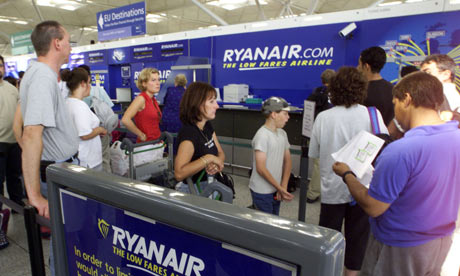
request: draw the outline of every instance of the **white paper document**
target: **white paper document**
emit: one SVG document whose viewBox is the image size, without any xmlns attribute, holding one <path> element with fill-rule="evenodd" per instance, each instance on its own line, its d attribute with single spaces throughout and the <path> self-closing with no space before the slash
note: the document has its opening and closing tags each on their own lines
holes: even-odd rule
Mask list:
<svg viewBox="0 0 460 276">
<path fill-rule="evenodd" d="M 305 100 L 304 103 L 304 111 L 302 125 L 302 135 L 307 137 L 311 137 L 312 130 L 313 128 L 314 118 L 315 106 L 315 102 Z"/>
<path fill-rule="evenodd" d="M 372 177 L 373 168 L 371 164 L 374 159 L 383 145 L 384 144 L 384 140 L 364 130 L 361 131 L 354 137 L 343 147 L 338 151 L 332 154 L 332 158 L 336 161 L 346 163 L 355 174 L 359 180 L 362 180 L 361 184 L 369 184 Z"/>
</svg>

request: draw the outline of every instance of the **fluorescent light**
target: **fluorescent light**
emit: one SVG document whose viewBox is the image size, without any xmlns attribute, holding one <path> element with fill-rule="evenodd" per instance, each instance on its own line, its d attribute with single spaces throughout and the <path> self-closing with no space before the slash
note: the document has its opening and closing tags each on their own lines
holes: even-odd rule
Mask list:
<svg viewBox="0 0 460 276">
<path fill-rule="evenodd" d="M 323 19 L 323 17 L 319 15 L 314 15 L 316 16 L 309 16 L 304 18 L 303 20 L 306 21 L 315 21 Z"/>
<path fill-rule="evenodd" d="M 261 27 L 268 26 L 268 23 L 262 22 L 258 22 L 260 23 L 256 23 L 252 24 L 252 27 L 256 28 Z"/>
<path fill-rule="evenodd" d="M 460 0 L 450 0 L 450 2 L 448 3 L 453 4 L 460 4 Z"/>
<path fill-rule="evenodd" d="M 402 4 L 402 1 L 394 1 L 392 2 L 387 2 L 378 4 L 378 6 L 389 6 Z"/>
<path fill-rule="evenodd" d="M 245 6 L 249 6 L 256 5 L 256 4 L 255 0 L 215 0 L 205 3 L 207 4 L 219 7 L 228 10 L 232 10 L 240 8 Z M 259 5 L 264 5 L 268 4 L 266 0 L 259 0 Z"/>
<path fill-rule="evenodd" d="M 64 0 L 38 0 L 37 3 L 37 5 L 43 6 L 54 7 L 60 8 L 66 10 L 73 11 L 83 6 L 83 4 L 74 1 Z"/>
<path fill-rule="evenodd" d="M 53 3 L 49 0 L 39 0 L 35 3 L 37 3 L 37 5 L 44 6 L 55 7 L 55 4 Z"/>
<path fill-rule="evenodd" d="M 27 21 L 17 20 L 15 21 L 14 22 L 14 23 L 19 24 L 25 25 L 29 23 Z"/>
<path fill-rule="evenodd" d="M 156 14 L 149 14 L 146 16 L 146 20 L 152 23 L 157 23 L 163 20 L 165 18 L 161 16 Z"/>
<path fill-rule="evenodd" d="M 10 20 L 9 19 L 1 18 L 0 17 L 0 22 L 10 22 Z"/>
<path fill-rule="evenodd" d="M 78 7 L 74 5 L 69 5 L 65 4 L 67 5 L 62 5 L 58 6 L 59 8 L 71 11 L 73 11 L 79 8 L 80 7 Z"/>
</svg>

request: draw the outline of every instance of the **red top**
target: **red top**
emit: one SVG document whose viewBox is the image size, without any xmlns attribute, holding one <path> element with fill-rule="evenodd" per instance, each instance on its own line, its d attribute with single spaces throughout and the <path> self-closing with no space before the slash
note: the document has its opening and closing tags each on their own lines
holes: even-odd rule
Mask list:
<svg viewBox="0 0 460 276">
<path fill-rule="evenodd" d="M 137 112 L 134 118 L 135 123 L 138 128 L 144 133 L 145 133 L 147 138 L 146 141 L 157 140 L 160 136 L 161 132 L 159 126 L 162 114 L 159 106 L 155 98 L 155 97 L 150 98 L 146 92 L 141 92 L 140 96 L 144 97 L 145 103 L 145 108 L 141 111 Z M 142 142 L 138 137 L 136 142 Z"/>
</svg>

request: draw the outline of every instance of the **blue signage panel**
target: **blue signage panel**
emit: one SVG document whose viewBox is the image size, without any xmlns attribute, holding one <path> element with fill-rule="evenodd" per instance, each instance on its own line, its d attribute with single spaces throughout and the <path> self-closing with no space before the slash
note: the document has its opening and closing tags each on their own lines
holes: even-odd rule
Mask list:
<svg viewBox="0 0 460 276">
<path fill-rule="evenodd" d="M 85 56 L 85 64 L 90 65 L 88 66 L 95 65 L 107 65 L 106 50 L 99 50 L 101 51 L 97 51 L 87 52 Z"/>
<path fill-rule="evenodd" d="M 98 37 L 99 41 L 102 41 L 132 36 L 141 35 L 146 34 L 146 15 L 145 2 L 141 2 L 97 13 Z"/>
<path fill-rule="evenodd" d="M 150 60 L 154 60 L 155 57 L 154 52 L 154 45 L 152 44 L 148 44 L 150 45 L 146 45 L 136 46 L 132 47 L 132 62 L 136 62 Z"/>
<path fill-rule="evenodd" d="M 346 50 L 348 41 L 339 37 L 337 24 L 319 26 L 296 28 L 221 36 L 215 37 L 215 85 L 220 88 L 228 84 L 237 83 L 248 84 L 252 93 L 265 98 L 276 94 L 283 96 L 292 103 L 301 102 L 301 97 L 290 95 L 299 92 L 303 95 L 302 99 L 306 98 L 309 92 L 317 86 L 321 85 L 320 76 L 325 69 L 336 69 L 344 64 Z M 283 91 L 286 95 L 280 95 Z"/>
<path fill-rule="evenodd" d="M 132 62 L 138 62 L 175 60 L 180 56 L 188 56 L 188 40 L 182 40 L 180 41 L 173 41 L 165 43 L 160 43 L 135 46 L 131 48 Z"/>
<path fill-rule="evenodd" d="M 87 53 L 74 53 L 70 55 L 69 59 L 68 68 L 72 69 L 79 66 L 83 64 L 85 64 L 85 54 Z"/>
<path fill-rule="evenodd" d="M 131 62 L 131 48 L 129 47 L 125 47 L 123 48 L 119 48 L 107 50 L 108 56 L 108 64 L 126 64 Z"/>
<path fill-rule="evenodd" d="M 161 60 L 166 60 L 177 59 L 178 56 L 187 56 L 188 54 L 188 42 L 187 40 L 184 40 L 180 41 L 176 41 L 158 44 L 157 45 L 158 56 L 159 56 Z"/>
<path fill-rule="evenodd" d="M 175 276 L 183 275 L 187 276 L 226 275 L 281 275 L 292 276 L 297 275 L 297 269 L 294 265 L 211 239 L 170 226 L 136 214 L 125 211 L 61 189 L 60 193 L 66 243 L 69 272 L 70 276 L 90 275 L 145 276 L 149 275 L 162 276 Z"/>
<path fill-rule="evenodd" d="M 381 19 L 375 20 L 365 21 L 360 24 L 362 28 L 362 39 L 360 43 L 362 49 L 374 46 L 380 46 L 386 50 L 388 56 L 396 58 L 418 56 L 423 56 L 442 53 L 453 57 L 457 64 L 460 64 L 459 59 L 460 55 L 458 49 L 460 45 L 460 29 L 457 22 L 460 15 L 459 11 L 448 12 Z M 387 63 L 381 73 L 383 77 L 389 81 L 396 82 L 398 78 L 399 62 L 395 63 Z M 409 62 L 403 62 L 402 66 L 413 65 L 417 65 L 417 63 Z"/>
</svg>

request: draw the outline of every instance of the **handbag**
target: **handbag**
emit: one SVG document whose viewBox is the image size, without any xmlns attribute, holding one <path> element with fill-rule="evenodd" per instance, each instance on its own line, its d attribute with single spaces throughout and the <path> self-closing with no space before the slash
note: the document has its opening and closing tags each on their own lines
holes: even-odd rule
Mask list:
<svg viewBox="0 0 460 276">
<path fill-rule="evenodd" d="M 233 198 L 235 198 L 235 191 L 233 178 L 229 175 L 223 172 L 219 172 L 214 176 L 217 181 L 223 184 L 231 189 L 233 193 Z"/>
<path fill-rule="evenodd" d="M 119 141 L 115 141 L 110 148 L 111 167 L 114 174 L 118 175 L 123 176 L 127 173 L 129 166 L 129 164 L 128 155 L 126 155 L 124 150 L 121 149 L 121 142 Z"/>
</svg>

